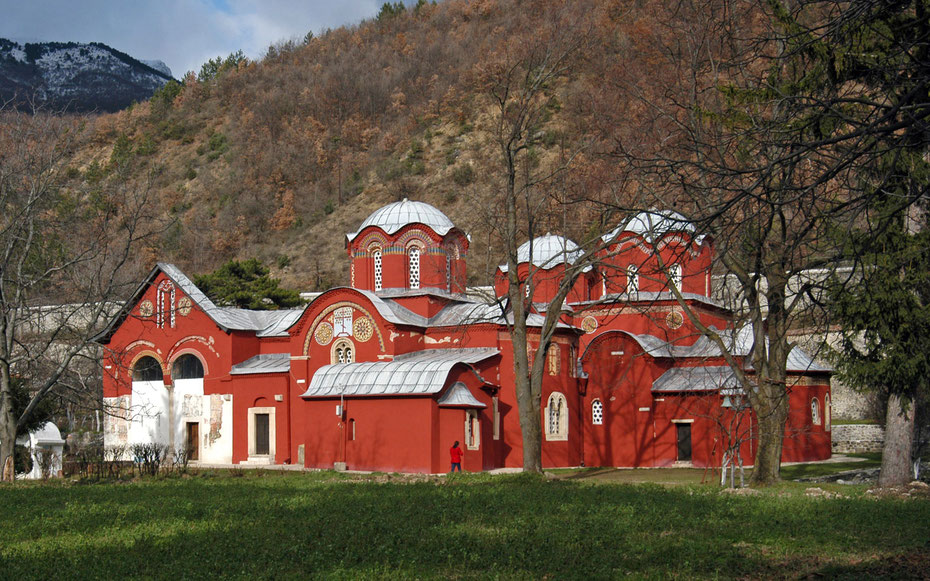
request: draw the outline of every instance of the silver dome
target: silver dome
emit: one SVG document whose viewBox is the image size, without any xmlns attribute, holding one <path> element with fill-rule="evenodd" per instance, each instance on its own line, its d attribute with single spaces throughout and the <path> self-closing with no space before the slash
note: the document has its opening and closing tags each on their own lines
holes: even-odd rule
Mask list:
<svg viewBox="0 0 930 581">
<path fill-rule="evenodd" d="M 661 211 L 653 209 L 637 214 L 601 238 L 607 243 L 626 231 L 642 236 L 647 242 L 652 243 L 657 239 L 669 232 L 682 232 L 695 233 L 695 227 L 682 215 L 674 211 Z"/>
<path fill-rule="evenodd" d="M 443 236 L 456 226 L 442 211 L 425 202 L 411 201 L 405 198 L 402 201 L 391 203 L 375 211 L 363 222 L 356 232 L 347 234 L 349 242 L 354 240 L 362 230 L 370 226 L 377 226 L 390 236 L 409 224 L 419 223 L 429 227 L 439 236 Z"/>
<path fill-rule="evenodd" d="M 530 250 L 532 244 L 532 264 L 538 268 L 549 269 L 564 263 L 573 264 L 583 253 L 574 242 L 561 236 L 548 234 L 523 243 L 517 250 L 517 260 L 520 264 L 530 262 Z M 502 272 L 508 272 L 508 265 L 504 264 L 499 267 Z"/>
</svg>

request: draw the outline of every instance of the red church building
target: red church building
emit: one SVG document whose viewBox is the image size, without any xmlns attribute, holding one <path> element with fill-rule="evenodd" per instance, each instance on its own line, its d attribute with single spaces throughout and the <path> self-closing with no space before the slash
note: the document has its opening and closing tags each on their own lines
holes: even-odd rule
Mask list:
<svg viewBox="0 0 930 581">
<path fill-rule="evenodd" d="M 105 445 L 129 451 L 134 444 L 158 442 L 172 449 L 188 448 L 195 463 L 295 464 L 316 468 L 438 473 L 449 470 L 449 446 L 460 440 L 465 471 L 522 466 L 522 444 L 514 385 L 513 348 L 507 322 L 505 265 L 498 270 L 495 290 L 499 301 L 475 301 L 466 294 L 465 280 L 469 238 L 440 211 L 426 203 L 404 200 L 378 209 L 345 239 L 351 266 L 351 286 L 329 289 L 300 310 L 256 311 L 217 306 L 174 265 L 157 264 L 104 335 L 104 401 L 111 410 L 105 425 Z M 744 359 L 750 345 L 745 335 L 732 329 L 731 314 L 710 296 L 713 242 L 676 213 L 652 211 L 634 216 L 605 237 L 601 260 L 579 277 L 566 302 L 571 313 L 557 329 L 547 352 L 543 388 L 543 461 L 545 467 L 718 465 L 739 424 L 742 456 L 750 464 L 754 454 L 753 417 L 721 352 L 686 317 L 669 286 L 674 284 L 695 315 L 730 339 L 733 353 Z M 796 347 L 789 358 L 790 408 L 783 455 L 785 461 L 817 460 L 830 457 L 830 372 Z M 523 245 L 519 250 L 520 278 L 535 312 L 529 316 L 531 349 L 537 348 L 542 317 L 566 269 L 580 254 L 572 241 L 550 234 Z"/>
</svg>

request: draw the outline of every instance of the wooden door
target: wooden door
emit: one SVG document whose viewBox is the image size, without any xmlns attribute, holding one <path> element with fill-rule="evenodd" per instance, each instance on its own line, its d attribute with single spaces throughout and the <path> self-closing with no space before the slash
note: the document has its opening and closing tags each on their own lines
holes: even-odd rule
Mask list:
<svg viewBox="0 0 930 581">
<path fill-rule="evenodd" d="M 199 461 L 199 422 L 187 422 L 187 435 L 186 444 L 189 455 L 189 461 Z"/>
</svg>

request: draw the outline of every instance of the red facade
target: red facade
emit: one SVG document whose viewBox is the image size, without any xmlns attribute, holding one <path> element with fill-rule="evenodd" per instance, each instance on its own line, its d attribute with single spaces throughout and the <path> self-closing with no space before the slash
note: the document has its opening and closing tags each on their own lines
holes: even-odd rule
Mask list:
<svg viewBox="0 0 930 581">
<path fill-rule="evenodd" d="M 463 293 L 469 238 L 432 206 L 403 200 L 375 212 L 345 242 L 352 265 L 351 287 L 330 289 L 299 311 L 250 312 L 215 305 L 172 265 L 157 265 L 101 341 L 106 347 L 103 397 L 114 410 L 105 425 L 105 443 L 131 452 L 131 446 L 155 441 L 173 448 L 190 447 L 202 463 L 258 463 L 301 464 L 308 467 L 433 473 L 448 471 L 451 442 L 460 441 L 465 471 L 522 466 L 522 444 L 514 382 L 512 342 L 499 306 L 473 302 Z M 710 298 L 711 239 L 696 237 L 688 224 L 658 212 L 660 229 L 648 216 L 636 216 L 608 237 L 601 265 L 581 273 L 567 301 L 573 313 L 556 332 L 547 351 L 542 390 L 543 461 L 545 467 L 616 466 L 719 465 L 726 448 L 738 440 L 744 461 L 752 463 L 754 419 L 721 356 L 698 333 L 668 288 L 673 283 L 702 322 L 734 336 L 728 312 Z M 829 372 L 797 350 L 789 362 L 792 385 L 783 460 L 796 461 L 829 458 Z M 539 311 L 550 301 L 566 268 L 578 256 L 569 240 L 549 235 L 527 247 L 517 273 L 529 302 Z M 502 267 L 494 285 L 499 297 L 506 294 L 508 279 Z M 538 328 L 530 327 L 531 352 L 539 346 Z"/>
</svg>

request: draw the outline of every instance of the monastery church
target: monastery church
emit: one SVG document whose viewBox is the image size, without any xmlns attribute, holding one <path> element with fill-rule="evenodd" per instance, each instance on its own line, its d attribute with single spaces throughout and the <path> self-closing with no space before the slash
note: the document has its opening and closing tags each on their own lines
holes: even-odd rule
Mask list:
<svg viewBox="0 0 930 581">
<path fill-rule="evenodd" d="M 449 471 L 449 447 L 458 439 L 464 448 L 463 469 L 470 471 L 522 466 L 522 449 L 513 368 L 513 347 L 507 323 L 507 265 L 499 267 L 494 288 L 498 303 L 470 299 L 465 287 L 469 237 L 436 207 L 407 199 L 377 209 L 345 238 L 351 269 L 350 286 L 328 289 L 299 310 L 255 311 L 217 306 L 172 264 L 157 264 L 99 340 L 104 347 L 104 399 L 108 409 L 104 445 L 129 451 L 133 444 L 157 442 L 174 449 L 188 447 L 193 462 L 207 464 L 296 464 L 311 468 L 436 473 Z M 755 452 L 754 417 L 719 349 L 697 331 L 668 288 L 674 283 L 699 319 L 728 337 L 741 360 L 749 353 L 749 338 L 733 328 L 731 313 L 711 297 L 711 272 L 714 244 L 677 213 L 654 211 L 632 216 L 605 237 L 603 261 L 580 275 L 566 302 L 567 311 L 548 348 L 542 387 L 543 463 L 545 467 L 719 465 L 737 419 L 742 419 L 741 456 L 750 465 Z M 830 372 L 796 347 L 789 356 L 790 408 L 782 460 L 811 461 L 830 457 Z M 566 270 L 580 255 L 574 242 L 550 233 L 520 246 L 519 272 L 529 306 L 529 340 L 535 353 L 544 312 Z"/>
</svg>

